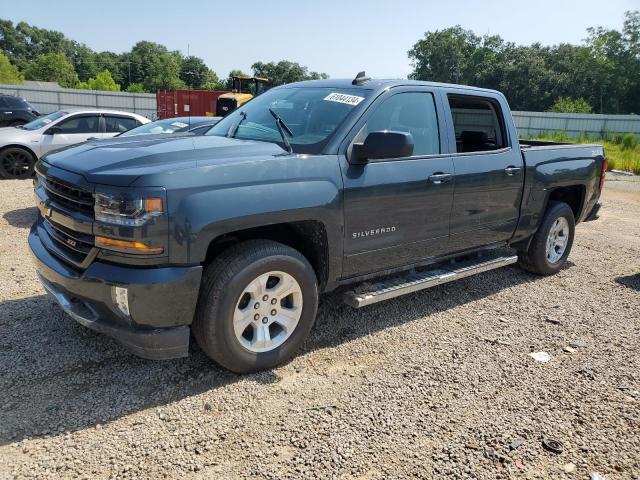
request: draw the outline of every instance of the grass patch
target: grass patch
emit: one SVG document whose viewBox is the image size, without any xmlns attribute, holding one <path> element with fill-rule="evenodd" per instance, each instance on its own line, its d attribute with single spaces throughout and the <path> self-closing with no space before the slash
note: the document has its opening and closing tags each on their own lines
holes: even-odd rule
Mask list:
<svg viewBox="0 0 640 480">
<path fill-rule="evenodd" d="M 631 134 L 619 135 L 605 135 L 607 139 L 598 139 L 588 135 L 581 135 L 578 137 L 568 137 L 565 132 L 560 131 L 556 132 L 543 132 L 541 136 L 536 137 L 531 139 L 538 140 L 571 143 L 596 143 L 603 146 L 608 160 L 608 170 L 612 169 L 625 171 L 640 175 L 640 143 L 637 137 Z"/>
</svg>

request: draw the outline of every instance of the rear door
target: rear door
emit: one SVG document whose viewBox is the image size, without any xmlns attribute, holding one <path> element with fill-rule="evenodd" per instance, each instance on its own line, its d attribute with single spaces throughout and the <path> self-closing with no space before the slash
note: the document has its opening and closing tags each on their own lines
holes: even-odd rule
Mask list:
<svg viewBox="0 0 640 480">
<path fill-rule="evenodd" d="M 455 138 L 451 138 L 449 148 L 452 153 L 455 173 L 455 186 L 451 219 L 451 252 L 507 241 L 512 236 L 518 221 L 524 181 L 524 169 L 523 160 L 511 122 L 507 123 L 504 114 L 509 111 L 505 99 L 499 95 L 470 94 L 466 91 L 453 90 L 446 93 L 447 119 L 455 132 Z"/>
<path fill-rule="evenodd" d="M 446 130 L 441 111 L 441 97 L 432 89 L 424 87 L 402 87 L 392 89 L 379 97 L 354 127 L 343 163 L 345 233 L 343 275 L 349 277 L 406 265 L 427 257 L 437 255 L 446 250 L 449 231 L 449 219 L 453 195 L 453 166 L 451 157 L 442 153 L 447 139 L 440 134 Z M 368 132 L 386 130 L 412 133 L 415 145 L 412 157 L 377 160 L 371 160 L 365 165 L 349 164 L 348 159 L 353 143 L 363 141 Z"/>
<path fill-rule="evenodd" d="M 80 143 L 93 138 L 97 138 L 99 133 L 100 114 L 79 114 L 67 117 L 50 126 L 45 131 L 42 137 L 41 146 L 41 154 L 69 145 Z"/>
</svg>

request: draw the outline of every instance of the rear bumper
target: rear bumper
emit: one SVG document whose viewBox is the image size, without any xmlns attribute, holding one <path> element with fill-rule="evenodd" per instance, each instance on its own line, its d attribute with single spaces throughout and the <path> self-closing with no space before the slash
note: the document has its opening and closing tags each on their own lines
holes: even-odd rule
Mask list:
<svg viewBox="0 0 640 480">
<path fill-rule="evenodd" d="M 597 220 L 600 216 L 598 214 L 602 206 L 602 204 L 599 200 L 594 206 L 591 211 L 591 212 L 585 217 L 584 222 Z"/>
<path fill-rule="evenodd" d="M 73 269 L 53 255 L 45 248 L 38 235 L 38 230 L 34 226 L 29 235 L 29 244 L 35 260 L 38 277 L 47 291 L 74 320 L 91 329 L 112 337 L 136 355 L 151 359 L 169 359 L 187 356 L 190 336 L 190 326 L 195 310 L 202 270 L 200 266 L 182 267 L 144 268 L 118 266 L 102 262 L 94 262 L 83 272 Z M 128 293 L 129 315 L 124 314 L 117 306 L 112 291 L 115 286 L 126 288 Z"/>
</svg>

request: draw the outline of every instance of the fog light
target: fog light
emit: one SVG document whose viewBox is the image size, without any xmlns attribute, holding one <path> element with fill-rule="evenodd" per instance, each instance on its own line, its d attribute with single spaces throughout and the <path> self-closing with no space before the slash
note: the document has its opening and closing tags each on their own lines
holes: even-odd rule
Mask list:
<svg viewBox="0 0 640 480">
<path fill-rule="evenodd" d="M 127 288 L 114 286 L 112 288 L 112 297 L 114 302 L 122 313 L 128 317 L 130 316 L 129 306 L 128 299 L 128 292 Z"/>
</svg>

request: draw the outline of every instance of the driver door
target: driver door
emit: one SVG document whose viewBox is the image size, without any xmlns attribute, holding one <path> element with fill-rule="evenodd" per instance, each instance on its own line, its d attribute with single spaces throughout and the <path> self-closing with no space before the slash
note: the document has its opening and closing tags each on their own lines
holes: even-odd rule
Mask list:
<svg viewBox="0 0 640 480">
<path fill-rule="evenodd" d="M 50 125 L 44 133 L 41 144 L 41 154 L 66 146 L 83 142 L 99 136 L 100 116 L 96 114 L 81 114 L 65 118 L 54 125 Z"/>
<path fill-rule="evenodd" d="M 350 143 L 362 142 L 368 133 L 375 131 L 396 131 L 410 133 L 414 142 L 413 154 L 409 157 L 371 160 L 363 165 L 353 164 L 343 159 L 345 236 L 343 272 L 346 278 L 416 263 L 423 259 L 441 254 L 448 248 L 450 214 L 453 200 L 453 162 L 450 155 L 442 154 L 447 141 L 439 95 L 425 87 L 403 87 L 393 89 L 380 97 L 355 128 L 356 134 Z"/>
</svg>

